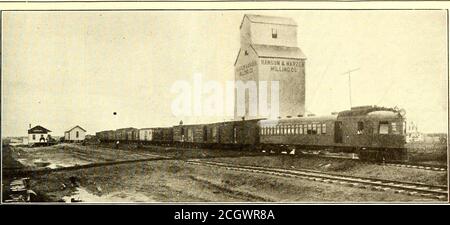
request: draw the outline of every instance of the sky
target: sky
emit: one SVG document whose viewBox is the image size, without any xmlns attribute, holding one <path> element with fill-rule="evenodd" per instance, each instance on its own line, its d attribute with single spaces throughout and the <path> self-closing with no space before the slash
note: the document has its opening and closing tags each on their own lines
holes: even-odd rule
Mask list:
<svg viewBox="0 0 450 225">
<path fill-rule="evenodd" d="M 342 74 L 349 69 L 360 68 L 352 74 L 352 105 L 375 105 L 405 109 L 407 120 L 416 122 L 422 132 L 447 132 L 448 115 L 446 11 L 407 10 L 401 11 L 372 10 L 368 11 L 324 10 L 265 11 L 211 11 L 57 12 L 3 12 L 2 24 L 2 136 L 25 136 L 29 125 L 41 125 L 51 130 L 53 136 L 62 136 L 64 131 L 76 125 L 82 126 L 90 135 L 102 130 L 129 127 L 137 128 L 175 125 L 182 119 L 185 124 L 222 121 L 232 119 L 227 117 L 178 117 L 172 114 L 171 105 L 178 94 L 171 91 L 173 84 L 181 80 L 191 82 L 194 74 L 202 74 L 204 80 L 223 82 L 234 80 L 234 62 L 240 46 L 239 26 L 244 13 L 291 17 L 298 23 L 298 44 L 306 56 L 306 112 L 319 115 L 349 109 L 348 77 Z"/>
</svg>

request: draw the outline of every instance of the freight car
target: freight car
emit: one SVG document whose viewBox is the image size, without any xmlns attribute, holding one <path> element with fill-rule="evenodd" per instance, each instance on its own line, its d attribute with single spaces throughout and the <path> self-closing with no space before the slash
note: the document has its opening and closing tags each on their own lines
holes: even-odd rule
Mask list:
<svg viewBox="0 0 450 225">
<path fill-rule="evenodd" d="M 407 153 L 405 147 L 405 126 L 404 111 L 391 108 L 372 106 L 363 106 L 325 116 L 312 116 L 271 120 L 263 119 L 232 121 L 207 124 L 197 124 L 185 125 L 181 124 L 171 127 L 149 128 L 138 129 L 134 128 L 124 128 L 113 131 L 96 132 L 101 141 L 118 141 L 147 143 L 159 145 L 169 145 L 189 147 L 253 150 L 279 153 L 285 151 L 292 152 L 296 154 L 306 149 L 331 149 L 357 153 L 362 160 L 372 160 L 401 161 L 406 160 Z"/>
<path fill-rule="evenodd" d="M 173 127 L 173 140 L 176 145 L 186 147 L 215 148 L 238 149 L 247 149 L 259 144 L 259 135 L 257 123 L 260 120 L 249 120 L 247 121 L 234 121 L 195 125 L 185 125 L 181 124 Z"/>
<path fill-rule="evenodd" d="M 141 143 L 148 144 L 152 143 L 153 139 L 153 128 L 141 128 L 140 130 L 139 128 L 138 138 Z"/>
<path fill-rule="evenodd" d="M 161 145 L 165 146 L 170 145 L 173 143 L 173 128 L 171 127 L 160 127 L 158 128 L 153 128 L 153 138 L 152 142 L 157 145 Z"/>
</svg>

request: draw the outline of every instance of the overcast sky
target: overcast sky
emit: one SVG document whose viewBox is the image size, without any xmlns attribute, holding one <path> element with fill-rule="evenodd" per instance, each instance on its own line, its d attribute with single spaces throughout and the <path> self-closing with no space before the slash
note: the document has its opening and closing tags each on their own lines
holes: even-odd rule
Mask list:
<svg viewBox="0 0 450 225">
<path fill-rule="evenodd" d="M 340 75 L 348 69 L 361 68 L 352 75 L 352 95 L 353 105 L 375 105 L 404 108 L 408 119 L 419 124 L 419 129 L 425 132 L 445 132 L 447 128 L 447 58 L 446 11 L 392 11 L 209 11 L 85 12 L 4 12 L 2 22 L 2 136 L 25 136 L 29 125 L 41 125 L 53 131 L 51 135 L 62 136 L 65 129 L 80 125 L 93 135 L 96 131 L 126 127 L 136 127 L 171 126 L 182 120 L 186 123 L 193 123 L 219 121 L 230 118 L 202 117 L 175 117 L 171 111 L 171 103 L 177 95 L 170 92 L 171 86 L 178 80 L 190 81 L 194 73 L 202 73 L 205 80 L 230 81 L 234 79 L 234 63 L 239 47 L 239 26 L 244 13 L 291 17 L 298 23 L 298 44 L 307 57 L 306 66 L 306 107 L 308 112 L 324 114 L 349 108 L 347 75 Z"/>
</svg>

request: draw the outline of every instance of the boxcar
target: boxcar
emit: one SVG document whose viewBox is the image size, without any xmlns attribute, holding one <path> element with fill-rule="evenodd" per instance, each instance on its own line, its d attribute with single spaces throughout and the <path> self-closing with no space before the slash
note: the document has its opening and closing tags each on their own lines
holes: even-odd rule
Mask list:
<svg viewBox="0 0 450 225">
<path fill-rule="evenodd" d="M 212 124 L 208 124 L 204 125 L 204 134 L 205 138 L 204 142 L 204 146 L 209 148 L 213 148 L 220 147 L 219 142 L 220 144 L 220 132 L 221 124 L 223 123 L 214 123 Z"/>
<path fill-rule="evenodd" d="M 140 129 L 139 130 L 139 141 L 144 142 L 151 142 L 153 139 L 153 128 L 142 128 Z"/>
<path fill-rule="evenodd" d="M 131 128 L 125 128 L 117 129 L 115 133 L 116 133 L 116 138 L 117 140 L 126 142 L 134 140 L 133 139 L 133 131 L 138 130 L 135 128 L 129 127 Z"/>
<path fill-rule="evenodd" d="M 240 146 L 238 147 L 250 148 L 255 146 L 259 144 L 260 139 L 259 134 L 260 136 L 259 125 L 259 119 L 256 119 L 252 120 L 234 121 L 234 125 L 236 129 L 236 133 L 235 137 L 236 139 L 236 143 Z"/>
<path fill-rule="evenodd" d="M 185 138 L 184 129 L 184 127 L 181 123 L 180 125 L 174 126 L 173 129 L 173 140 L 175 144 L 178 144 L 184 142 Z"/>
<path fill-rule="evenodd" d="M 107 141 L 111 142 L 117 140 L 116 135 L 116 131 L 112 130 L 108 130 L 110 131 L 106 131 L 106 133 Z"/>
<path fill-rule="evenodd" d="M 219 135 L 221 123 L 214 123 L 212 124 L 186 125 L 181 124 L 173 127 L 173 140 L 177 145 L 195 147 L 207 147 L 205 148 L 214 147 L 218 147 L 220 139 L 220 133 Z"/>
<path fill-rule="evenodd" d="M 184 125 L 183 128 L 184 132 L 185 142 L 190 143 L 194 147 L 201 147 L 204 142 L 205 142 L 206 138 L 205 134 L 206 128 L 206 126 L 202 124 L 198 124 L 200 125 Z"/>
<path fill-rule="evenodd" d="M 107 140 L 107 134 L 106 136 L 107 132 L 106 134 L 107 131 L 99 131 L 101 132 L 96 132 L 96 137 L 102 142 L 106 142 Z"/>
<path fill-rule="evenodd" d="M 218 129 L 218 135 L 217 139 L 219 144 L 225 148 L 249 148 L 255 146 L 259 144 L 259 127 L 258 120 L 244 120 L 240 121 L 230 121 L 221 123 L 217 125 Z"/>
<path fill-rule="evenodd" d="M 173 128 L 171 127 L 161 127 L 157 128 L 152 128 L 153 133 L 152 134 L 152 141 L 157 144 L 169 144 L 173 142 Z"/>
</svg>

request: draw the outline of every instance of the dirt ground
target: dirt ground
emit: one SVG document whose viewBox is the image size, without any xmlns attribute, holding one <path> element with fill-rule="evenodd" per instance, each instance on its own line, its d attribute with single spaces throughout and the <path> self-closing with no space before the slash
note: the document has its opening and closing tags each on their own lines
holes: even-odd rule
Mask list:
<svg viewBox="0 0 450 225">
<path fill-rule="evenodd" d="M 36 169 L 44 167 L 52 169 L 63 167 L 69 167 L 77 165 L 84 165 L 101 162 L 109 162 L 129 160 L 153 158 L 157 155 L 142 151 L 138 152 L 124 149 L 119 150 L 97 146 L 84 146 L 77 144 L 68 144 L 64 143 L 52 146 L 32 148 L 22 147 L 10 147 L 10 154 L 27 169 Z"/>
<path fill-rule="evenodd" d="M 349 187 L 341 185 L 302 180 L 297 178 L 285 178 L 269 175 L 248 173 L 188 164 L 182 159 L 197 158 L 207 158 L 218 161 L 252 165 L 260 165 L 289 168 L 311 168 L 361 176 L 373 176 L 381 178 L 395 178 L 441 184 L 445 173 L 409 169 L 366 164 L 349 160 L 331 159 L 297 158 L 285 155 L 271 156 L 264 156 L 259 153 L 251 153 L 251 156 L 244 156 L 250 154 L 237 151 L 229 151 L 186 149 L 182 151 L 173 148 L 159 147 L 150 147 L 137 149 L 132 147 L 124 147 L 120 150 L 98 146 L 85 146 L 73 144 L 61 144 L 55 146 L 36 148 L 4 148 L 2 156 L 8 163 L 3 165 L 4 168 L 16 169 L 20 166 L 28 170 L 38 170 L 44 167 L 49 169 L 107 162 L 141 159 L 152 159 L 161 155 L 177 158 L 158 161 L 137 162 L 79 169 L 30 174 L 31 187 L 39 196 L 40 201 L 63 202 L 79 201 L 87 202 L 277 202 L 419 202 L 437 200 L 387 192 Z M 13 177 L 3 177 L 3 184 L 5 188 Z"/>
</svg>

